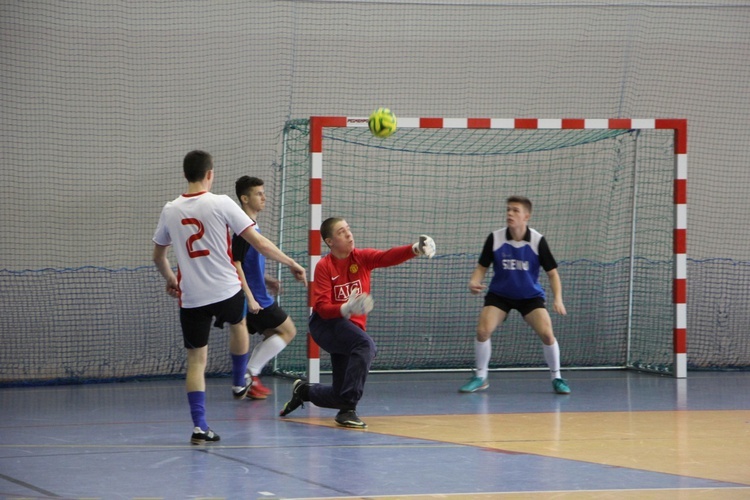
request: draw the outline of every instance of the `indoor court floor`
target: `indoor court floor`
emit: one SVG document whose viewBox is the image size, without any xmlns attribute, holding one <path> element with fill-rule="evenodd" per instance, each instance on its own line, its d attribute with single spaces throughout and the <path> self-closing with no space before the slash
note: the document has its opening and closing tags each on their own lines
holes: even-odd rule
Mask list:
<svg viewBox="0 0 750 500">
<path fill-rule="evenodd" d="M 265 401 L 233 400 L 228 378 L 209 378 L 207 397 L 208 424 L 221 436 L 221 442 L 200 446 L 189 444 L 192 427 L 182 379 L 137 382 L 0 389 L 0 497 L 10 499 L 313 499 L 587 499 L 703 499 L 750 498 L 750 372 L 690 372 L 687 379 L 616 370 L 563 372 L 573 391 L 569 396 L 555 395 L 546 372 L 492 372 L 488 391 L 468 395 L 456 392 L 471 373 L 371 374 L 358 411 L 368 430 L 339 429 L 333 422 L 334 411 L 305 405 L 284 419 L 277 415 L 291 391 L 292 379 L 265 376 L 264 381 L 275 393 Z"/>
</svg>

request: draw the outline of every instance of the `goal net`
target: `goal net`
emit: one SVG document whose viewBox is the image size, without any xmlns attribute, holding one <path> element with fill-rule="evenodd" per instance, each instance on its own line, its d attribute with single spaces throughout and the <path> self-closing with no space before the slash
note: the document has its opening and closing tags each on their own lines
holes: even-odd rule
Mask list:
<svg viewBox="0 0 750 500">
<path fill-rule="evenodd" d="M 545 235 L 559 266 L 567 317 L 551 313 L 564 368 L 633 368 L 685 376 L 684 291 L 684 168 L 678 160 L 675 128 L 686 128 L 683 120 L 485 120 L 399 119 L 399 131 L 385 140 L 372 137 L 363 118 L 315 117 L 287 122 L 277 188 L 281 195 L 280 247 L 298 260 L 310 256 L 311 274 L 320 252 L 319 223 L 329 216 L 343 216 L 352 228 L 357 246 L 383 249 L 416 241 L 419 234 L 429 234 L 437 243 L 438 255 L 432 260 L 414 259 L 402 265 L 373 272 L 372 294 L 377 304 L 368 319 L 368 331 L 379 346 L 372 370 L 448 370 L 473 368 L 475 327 L 484 297 L 469 294 L 467 284 L 488 233 L 504 226 L 506 198 L 511 195 L 528 196 L 535 205 L 529 225 Z M 491 369 L 546 367 L 539 339 L 514 311 L 493 336 Z M 296 341 L 278 356 L 276 369 L 283 372 L 315 374 L 330 369 L 329 358 L 308 339 L 309 346 Z M 304 333 L 309 312 L 306 293 L 289 286 L 280 301 Z M 541 281 L 551 299 L 545 273 Z"/>
</svg>

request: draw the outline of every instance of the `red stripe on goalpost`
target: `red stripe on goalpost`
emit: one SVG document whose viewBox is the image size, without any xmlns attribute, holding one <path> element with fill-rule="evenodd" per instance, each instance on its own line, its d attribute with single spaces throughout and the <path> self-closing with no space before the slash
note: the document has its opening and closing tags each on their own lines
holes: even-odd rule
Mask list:
<svg viewBox="0 0 750 500">
<path fill-rule="evenodd" d="M 674 229 L 674 254 L 686 254 L 687 248 L 687 238 L 686 229 Z"/>
<path fill-rule="evenodd" d="M 515 118 L 515 129 L 538 129 L 538 119 L 526 118 Z"/>
<path fill-rule="evenodd" d="M 308 331 L 307 338 L 307 355 L 308 359 L 320 359 L 320 349 L 316 342 L 312 338 Z M 312 283 L 310 281 L 310 286 Z M 315 381 L 310 381 L 313 382 Z"/>
<path fill-rule="evenodd" d="M 562 129 L 585 129 L 585 119 L 575 119 L 569 118 L 567 119 L 562 119 Z"/>
<path fill-rule="evenodd" d="M 424 129 L 433 128 L 443 128 L 443 118 L 419 118 L 419 128 L 426 128 Z"/>
<path fill-rule="evenodd" d="M 324 127 L 346 127 L 347 123 L 347 117 L 325 116 L 314 116 L 310 118 L 310 153 L 318 153 L 322 152 L 322 133 Z"/>
<path fill-rule="evenodd" d="M 625 129 L 627 130 L 632 128 L 630 119 L 617 118 L 617 119 L 608 119 L 610 129 Z"/>
<path fill-rule="evenodd" d="M 321 204 L 322 200 L 322 179 L 318 178 L 311 178 L 309 188 L 309 196 L 310 204 Z"/>
<path fill-rule="evenodd" d="M 467 129 L 489 129 L 491 126 L 491 119 L 487 118 L 469 118 L 467 121 Z"/>
<path fill-rule="evenodd" d="M 687 154 L 687 119 L 655 119 L 655 128 L 660 129 L 673 129 L 675 132 L 674 150 L 675 154 Z"/>
<path fill-rule="evenodd" d="M 673 332 L 673 338 L 674 352 L 677 354 L 686 354 L 687 350 L 687 333 L 685 328 L 675 328 Z"/>
<path fill-rule="evenodd" d="M 673 279 L 673 296 L 676 303 L 686 303 L 687 297 L 687 284 L 685 279 Z"/>
<path fill-rule="evenodd" d="M 674 179 L 674 204 L 687 204 L 687 179 Z"/>
<path fill-rule="evenodd" d="M 321 242 L 320 231 L 315 229 L 310 229 L 309 231 L 308 250 L 309 254 L 315 256 L 321 256 Z"/>
</svg>

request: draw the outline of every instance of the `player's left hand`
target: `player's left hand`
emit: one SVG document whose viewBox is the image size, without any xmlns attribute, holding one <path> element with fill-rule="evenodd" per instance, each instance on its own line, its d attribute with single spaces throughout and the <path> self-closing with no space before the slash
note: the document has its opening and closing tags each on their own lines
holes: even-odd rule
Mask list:
<svg viewBox="0 0 750 500">
<path fill-rule="evenodd" d="M 294 262 L 289 268 L 293 275 L 296 280 L 302 282 L 306 288 L 308 283 L 306 276 L 306 272 L 304 268 L 300 265 L 298 263 Z"/>
<path fill-rule="evenodd" d="M 260 304 L 253 298 L 249 298 L 248 296 L 247 300 L 247 304 L 248 312 L 252 314 L 259 314 L 257 313 L 264 308 L 260 306 Z"/>
<path fill-rule="evenodd" d="M 181 294 L 176 276 L 167 280 L 166 286 L 166 290 L 167 294 L 175 298 L 179 298 Z"/>
<path fill-rule="evenodd" d="M 341 312 L 342 316 L 348 319 L 353 315 L 365 315 L 372 311 L 374 307 L 374 301 L 370 295 L 366 293 L 359 293 L 355 292 L 351 293 L 346 303 L 341 306 Z"/>
<path fill-rule="evenodd" d="M 562 301 L 560 300 L 554 300 L 553 303 L 553 310 L 557 313 L 564 316 L 568 314 L 565 307 Z"/>
<path fill-rule="evenodd" d="M 412 245 L 412 249 L 415 254 L 421 257 L 432 258 L 436 253 L 436 246 L 434 240 L 430 237 L 426 235 L 420 235 L 419 241 Z"/>
</svg>

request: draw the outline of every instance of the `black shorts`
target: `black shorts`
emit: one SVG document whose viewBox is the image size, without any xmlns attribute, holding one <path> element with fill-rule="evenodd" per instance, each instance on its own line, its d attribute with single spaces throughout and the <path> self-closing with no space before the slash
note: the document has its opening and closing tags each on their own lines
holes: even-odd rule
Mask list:
<svg viewBox="0 0 750 500">
<path fill-rule="evenodd" d="M 288 314 L 275 302 L 273 304 L 261 310 L 256 314 L 254 314 L 247 312 L 245 316 L 248 330 L 250 334 L 261 333 L 269 329 L 273 329 L 279 326 L 288 318 Z"/>
<path fill-rule="evenodd" d="M 212 322 L 215 316 L 214 326 L 222 329 L 224 322 L 234 325 L 242 321 L 245 309 L 245 293 L 241 291 L 228 299 L 216 303 L 194 308 L 180 308 L 180 322 L 182 327 L 184 344 L 187 349 L 203 347 L 207 345 Z"/>
<path fill-rule="evenodd" d="M 541 297 L 537 297 L 529 299 L 512 299 L 500 296 L 490 292 L 485 297 L 484 306 L 492 306 L 500 309 L 507 313 L 514 309 L 518 310 L 521 315 L 525 316 L 536 309 L 545 308 L 545 300 Z"/>
</svg>

